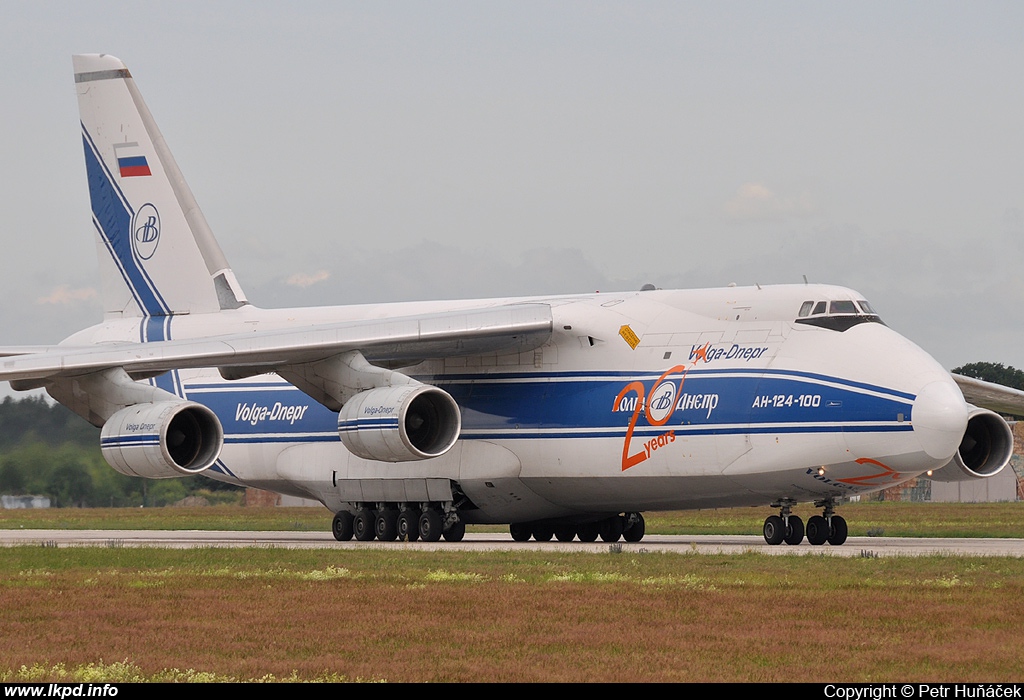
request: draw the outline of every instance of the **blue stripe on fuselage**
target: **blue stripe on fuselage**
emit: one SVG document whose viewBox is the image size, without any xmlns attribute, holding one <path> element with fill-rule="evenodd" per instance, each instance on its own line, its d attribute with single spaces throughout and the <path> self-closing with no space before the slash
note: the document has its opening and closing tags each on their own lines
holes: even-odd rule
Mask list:
<svg viewBox="0 0 1024 700">
<path fill-rule="evenodd" d="M 636 391 L 627 391 L 616 405 L 616 399 L 632 377 L 640 377 L 646 393 L 651 391 L 659 373 L 567 373 L 503 376 L 479 375 L 435 376 L 431 383 L 449 392 L 462 408 L 463 435 L 465 439 L 599 437 L 623 437 L 636 411 L 636 435 L 675 429 L 694 435 L 776 433 L 865 432 L 909 431 L 913 396 L 874 385 L 859 384 L 832 377 L 782 372 L 740 372 L 724 370 L 689 374 L 675 397 L 676 408 L 661 426 L 648 423 Z M 198 384 L 184 387 L 186 394 L 214 409 L 223 424 L 227 443 L 338 440 L 338 415 L 284 382 L 279 384 L 261 383 Z"/>
<path fill-rule="evenodd" d="M 536 373 L 522 372 L 475 374 L 447 374 L 420 378 L 424 381 L 448 383 L 475 383 L 483 380 L 496 382 L 535 381 L 562 381 L 575 379 L 592 381 L 602 379 L 618 379 L 625 383 L 636 380 L 648 382 L 662 376 L 662 371 L 656 370 L 649 372 L 625 371 L 582 371 L 562 372 L 540 375 Z M 693 368 L 686 372 L 686 377 L 740 375 L 793 377 L 813 381 L 839 384 L 849 388 L 877 392 L 912 401 L 917 397 L 913 394 L 877 385 L 826 375 L 796 370 L 752 368 L 703 369 Z"/>
</svg>

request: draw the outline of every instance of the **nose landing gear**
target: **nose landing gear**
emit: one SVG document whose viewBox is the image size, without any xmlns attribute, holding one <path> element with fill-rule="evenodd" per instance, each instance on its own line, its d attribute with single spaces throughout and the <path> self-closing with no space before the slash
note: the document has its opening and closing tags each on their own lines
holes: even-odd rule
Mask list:
<svg viewBox="0 0 1024 700">
<path fill-rule="evenodd" d="M 805 532 L 803 521 L 799 517 L 791 513 L 791 509 L 797 503 L 791 499 L 785 499 L 771 505 L 780 508 L 780 515 L 766 518 L 763 528 L 763 534 L 767 544 L 776 545 L 784 542 L 790 545 L 798 545 L 803 540 Z"/>
<path fill-rule="evenodd" d="M 834 514 L 836 503 L 834 499 L 826 499 L 815 502 L 815 507 L 823 508 L 823 514 L 810 517 L 805 528 L 801 519 L 790 512 L 796 503 L 793 499 L 784 499 L 770 505 L 780 509 L 780 515 L 773 515 L 766 518 L 763 528 L 763 534 L 766 542 L 770 545 L 786 544 L 797 545 L 803 540 L 805 533 L 809 543 L 813 545 L 821 545 L 827 542 L 835 547 L 844 544 L 848 535 L 848 527 L 844 518 Z"/>
<path fill-rule="evenodd" d="M 842 545 L 846 542 L 848 534 L 848 529 L 847 524 L 844 518 L 834 514 L 836 503 L 835 499 L 825 499 L 820 501 L 815 501 L 815 507 L 819 507 L 823 508 L 823 519 L 827 525 L 825 538 L 831 545 L 836 546 Z"/>
</svg>

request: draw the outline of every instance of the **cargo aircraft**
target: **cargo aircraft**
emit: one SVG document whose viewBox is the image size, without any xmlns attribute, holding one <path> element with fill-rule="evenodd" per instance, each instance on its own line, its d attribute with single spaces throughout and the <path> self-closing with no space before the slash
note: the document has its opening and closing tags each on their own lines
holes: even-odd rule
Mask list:
<svg viewBox="0 0 1024 700">
<path fill-rule="evenodd" d="M 397 303 L 298 309 L 263 309 L 249 303 L 123 61 L 109 55 L 76 55 L 73 61 L 94 233 L 99 253 L 104 318 L 55 346 L 0 348 L 0 378 L 20 390 L 40 388 L 100 429 L 105 460 L 120 473 L 156 479 L 195 475 L 317 500 L 334 512 L 333 533 L 338 540 L 461 540 L 467 523 L 508 523 L 514 540 L 641 540 L 645 511 L 741 506 L 770 508 L 762 533 L 769 544 L 841 545 L 848 526 L 835 507 L 852 497 L 900 484 L 923 474 L 952 480 L 990 477 L 1006 467 L 1014 444 L 1007 423 L 993 411 L 968 404 L 957 382 L 927 353 L 885 325 L 862 295 L 847 288 L 814 284 L 599 293 L 543 297 Z M 1024 412 L 1024 393 L 961 378 L 963 391 L 998 409 Z M 791 508 L 808 501 L 822 510 L 804 524 Z"/>
</svg>

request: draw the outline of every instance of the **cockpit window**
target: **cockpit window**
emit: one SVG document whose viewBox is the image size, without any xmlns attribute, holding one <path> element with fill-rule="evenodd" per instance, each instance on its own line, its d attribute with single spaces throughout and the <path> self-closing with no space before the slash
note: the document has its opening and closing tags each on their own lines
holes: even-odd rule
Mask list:
<svg viewBox="0 0 1024 700">
<path fill-rule="evenodd" d="M 885 325 L 866 300 L 834 300 L 829 302 L 804 302 L 800 308 L 800 313 L 795 322 L 841 332 L 863 323 L 879 323 Z M 813 303 L 813 309 L 808 314 L 808 309 Z"/>
<path fill-rule="evenodd" d="M 830 301 L 830 314 L 834 315 L 841 314 L 857 314 L 858 310 L 853 301 L 846 300 Z"/>
</svg>

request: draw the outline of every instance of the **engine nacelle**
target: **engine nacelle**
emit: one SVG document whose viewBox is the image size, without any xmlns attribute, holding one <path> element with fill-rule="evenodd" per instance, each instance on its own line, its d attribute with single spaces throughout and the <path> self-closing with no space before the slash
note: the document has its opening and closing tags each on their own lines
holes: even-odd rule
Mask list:
<svg viewBox="0 0 1024 700">
<path fill-rule="evenodd" d="M 338 423 L 339 435 L 346 448 L 356 456 L 373 461 L 398 462 L 426 459 L 442 455 L 455 444 L 461 432 L 461 415 L 458 405 L 448 393 L 436 387 L 420 384 L 406 384 L 378 388 L 363 392 L 348 400 L 340 410 Z"/>
<path fill-rule="evenodd" d="M 219 457 L 224 441 L 223 429 L 218 418 L 209 408 L 195 402 L 179 401 L 168 401 L 133 405 L 118 411 L 104 425 L 101 432 L 101 451 L 108 464 L 121 474 L 151 478 L 168 478 L 195 475 L 209 468 Z"/>
<path fill-rule="evenodd" d="M 1014 443 L 1012 430 L 1005 420 L 997 414 L 986 409 L 970 406 L 967 428 L 954 458 L 944 467 L 934 471 L 930 478 L 935 481 L 946 482 L 964 481 L 995 476 L 1008 464 L 1013 452 Z"/>
</svg>

